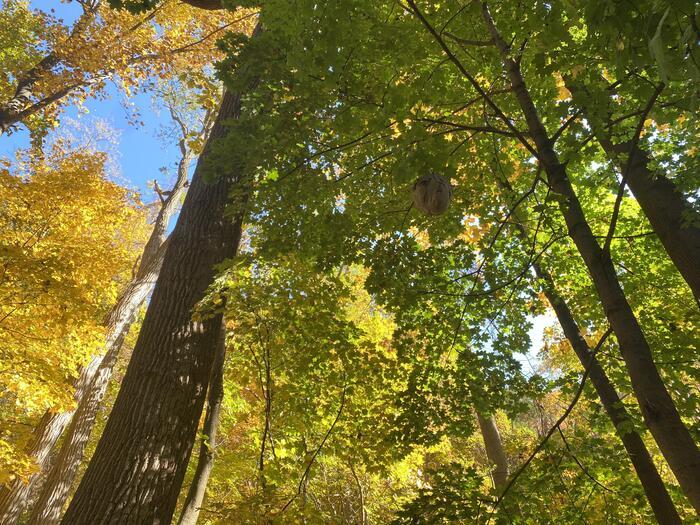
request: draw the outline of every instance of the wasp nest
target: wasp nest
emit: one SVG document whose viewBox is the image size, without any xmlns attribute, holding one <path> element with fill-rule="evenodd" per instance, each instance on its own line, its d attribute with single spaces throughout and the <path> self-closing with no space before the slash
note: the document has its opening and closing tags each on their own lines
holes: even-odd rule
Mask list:
<svg viewBox="0 0 700 525">
<path fill-rule="evenodd" d="M 452 196 L 452 187 L 448 181 L 437 174 L 432 173 L 418 178 L 413 187 L 413 202 L 415 207 L 419 210 L 428 215 L 441 215 L 447 210 Z"/>
</svg>

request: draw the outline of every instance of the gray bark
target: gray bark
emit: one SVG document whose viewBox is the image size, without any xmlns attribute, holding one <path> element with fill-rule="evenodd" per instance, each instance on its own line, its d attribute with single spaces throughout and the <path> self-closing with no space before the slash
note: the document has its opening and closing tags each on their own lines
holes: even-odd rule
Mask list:
<svg viewBox="0 0 700 525">
<path fill-rule="evenodd" d="M 34 504 L 28 523 L 47 525 L 58 523 L 83 457 L 85 447 L 88 441 L 125 338 L 141 306 L 150 294 L 160 271 L 168 244 L 166 233 L 168 225 L 187 187 L 188 168 L 192 156 L 186 145 L 186 134 L 184 130 L 180 145 L 182 155 L 178 167 L 178 178 L 166 199 L 159 191 L 161 206 L 155 219 L 153 229 L 144 249 L 138 269 L 134 278 L 121 295 L 119 300 L 108 316 L 105 324 L 109 327 L 106 350 L 79 401 L 58 454 L 41 488 L 38 499 Z"/>
<path fill-rule="evenodd" d="M 211 375 L 207 400 L 207 408 L 202 433 L 202 437 L 195 475 L 190 485 L 178 525 L 196 525 L 214 462 L 214 455 L 218 444 L 217 437 L 217 432 L 220 420 L 224 390 L 223 381 L 226 346 L 226 332 L 222 323 L 222 329 L 217 345 L 217 349 Z"/>
<path fill-rule="evenodd" d="M 491 464 L 495 466 L 491 472 L 495 488 L 500 492 L 506 485 L 509 472 L 507 457 L 505 453 L 498 428 L 495 420 L 493 416 L 485 416 L 477 411 L 477 418 L 488 458 Z"/>
</svg>

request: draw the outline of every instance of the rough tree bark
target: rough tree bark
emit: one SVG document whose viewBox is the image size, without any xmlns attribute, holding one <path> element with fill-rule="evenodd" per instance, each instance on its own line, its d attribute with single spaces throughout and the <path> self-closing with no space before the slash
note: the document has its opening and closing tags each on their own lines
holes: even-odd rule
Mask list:
<svg viewBox="0 0 700 525">
<path fill-rule="evenodd" d="M 173 112 L 173 118 L 182 126 L 182 136 L 179 142 L 181 152 L 176 181 L 167 196 L 156 186 L 160 201 L 160 209 L 154 221 L 153 230 L 145 246 L 135 278 L 124 291 L 118 304 L 123 303 L 129 307 L 113 309 L 108 320 L 108 326 L 119 325 L 123 327 L 116 339 L 108 341 L 106 352 L 79 401 L 58 454 L 54 461 L 40 490 L 39 496 L 33 507 L 28 523 L 46 525 L 58 523 L 82 459 L 88 441 L 126 335 L 139 309 L 150 293 L 161 269 L 167 245 L 167 228 L 186 190 L 189 166 L 193 156 L 187 145 L 188 132 L 182 120 Z M 206 119 L 201 133 L 206 135 L 208 125 Z"/>
<path fill-rule="evenodd" d="M 700 240 L 700 229 L 697 225 L 697 214 L 677 189 L 672 181 L 649 167 L 651 157 L 647 151 L 631 141 L 615 144 L 611 139 L 609 134 L 600 129 L 594 129 L 597 140 L 608 156 L 626 176 L 626 182 L 672 261 L 691 289 L 698 304 L 700 304 Z M 586 86 L 569 78 L 565 78 L 566 86 L 578 103 L 581 99 L 581 95 L 588 92 Z M 630 159 L 628 168 L 622 155 Z M 580 104 L 583 111 L 587 114 L 586 104 Z"/>
<path fill-rule="evenodd" d="M 76 391 L 74 396 L 77 406 L 76 410 L 46 413 L 35 430 L 27 454 L 34 458 L 39 468 L 26 484 L 18 480 L 0 489 L 0 525 L 11 525 L 17 522 L 38 479 L 48 466 L 48 460 L 57 442 L 78 411 L 84 417 L 85 405 L 95 403 L 95 388 L 99 389 L 102 381 L 108 381 L 109 374 L 105 375 L 106 370 L 112 371 L 104 359 L 113 363 L 139 309 L 151 291 L 160 269 L 165 251 L 167 226 L 186 188 L 188 167 L 191 155 L 183 153 L 178 172 L 178 178 L 168 198 L 162 200 L 161 207 L 154 223 L 154 228 L 146 244 L 136 273 L 106 317 L 103 324 L 106 328 L 105 354 L 93 358 L 89 365 L 82 369 L 75 385 Z M 60 483 L 69 483 L 67 466 L 60 461 L 54 462 L 53 471 L 63 472 Z M 50 490 L 50 475 L 40 490 Z M 64 447 L 70 446 L 72 435 L 70 432 L 64 441 Z M 96 374 L 101 377 L 95 381 Z"/>
<path fill-rule="evenodd" d="M 500 53 L 514 93 L 524 115 L 530 135 L 534 141 L 539 160 L 547 176 L 548 182 L 553 191 L 565 197 L 565 201 L 560 203 L 560 209 L 568 228 L 569 233 L 587 267 L 610 324 L 617 338 L 631 381 L 637 399 L 646 423 L 682 489 L 696 510 L 700 513 L 700 451 L 682 420 L 653 360 L 650 347 L 621 287 L 608 251 L 602 249 L 592 232 L 567 174 L 566 168 L 560 161 L 550 138 L 539 117 L 522 76 L 519 62 L 511 58 L 509 45 L 504 41 L 496 27 L 485 2 L 482 11 L 484 20 Z"/>
<path fill-rule="evenodd" d="M 215 450 L 218 444 L 217 439 L 217 433 L 220 420 L 224 390 L 223 382 L 226 347 L 226 333 L 223 324 L 217 345 L 215 358 L 212 369 L 207 400 L 207 408 L 202 431 L 202 437 L 195 475 L 190 485 L 178 524 L 183 525 L 196 525 L 204 498 L 206 489 L 213 466 Z"/>
<path fill-rule="evenodd" d="M 209 379 L 222 320 L 221 314 L 201 321 L 192 318 L 194 307 L 204 296 L 215 275 L 214 265 L 236 253 L 241 234 L 243 211 L 238 209 L 232 219 L 224 214 L 233 187 L 247 195 L 247 181 L 240 166 L 219 166 L 215 182 L 205 183 L 204 178 L 216 142 L 226 135 L 226 121 L 239 118 L 241 113 L 241 95 L 226 91 L 209 139 L 200 158 L 178 220 L 171 237 L 163 265 L 123 382 L 100 442 L 62 522 L 68 524 L 146 523 L 164 525 L 170 523 L 193 445 Z"/>
<path fill-rule="evenodd" d="M 495 488 L 500 492 L 506 485 L 509 472 L 507 457 L 505 453 L 499 431 L 494 416 L 485 416 L 477 411 L 477 417 L 488 460 L 496 467 L 492 471 L 492 476 Z"/>
</svg>

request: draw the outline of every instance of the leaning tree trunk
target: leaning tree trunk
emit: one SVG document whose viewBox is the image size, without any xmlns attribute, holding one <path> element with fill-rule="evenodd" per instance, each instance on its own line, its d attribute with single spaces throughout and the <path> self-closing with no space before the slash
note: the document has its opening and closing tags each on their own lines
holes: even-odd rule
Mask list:
<svg viewBox="0 0 700 525">
<path fill-rule="evenodd" d="M 178 525 L 196 525 L 200 512 L 206 489 L 213 466 L 214 456 L 217 445 L 217 433 L 221 412 L 224 392 L 223 381 L 226 346 L 226 331 L 222 323 L 222 328 L 217 345 L 217 350 L 212 369 L 207 400 L 207 408 L 202 433 L 201 443 L 195 475 L 189 488 Z"/>
<path fill-rule="evenodd" d="M 500 435 L 495 419 L 492 415 L 486 417 L 477 411 L 477 417 L 488 460 L 496 467 L 492 471 L 492 476 L 495 488 L 500 493 L 506 485 L 509 472 L 507 457 L 505 453 Z"/>
<path fill-rule="evenodd" d="M 193 319 L 193 311 L 214 279 L 216 264 L 236 253 L 240 238 L 243 212 L 238 209 L 232 220 L 224 214 L 233 187 L 246 196 L 248 184 L 239 166 L 228 166 L 209 184 L 203 180 L 217 141 L 226 135 L 226 122 L 241 117 L 241 96 L 226 91 L 209 139 L 199 160 L 179 218 L 170 239 L 170 244 L 130 362 L 106 427 L 92 459 L 62 522 L 73 525 L 103 523 L 170 523 L 193 445 L 214 358 L 216 344 L 222 321 L 221 314 L 202 320 Z"/>
<path fill-rule="evenodd" d="M 657 521 L 662 525 L 680 525 L 682 521 L 651 456 L 639 433 L 634 430 L 628 413 L 613 384 L 605 372 L 583 336 L 568 304 L 558 293 L 553 277 L 536 261 L 533 265 L 536 275 L 543 283 L 543 292 L 554 311 L 562 330 L 583 368 L 588 370 L 589 376 L 602 404 L 618 433 L 642 486 Z M 517 234 L 524 242 L 529 240 L 524 221 L 515 209 L 513 217 Z M 508 180 L 498 180 L 512 201 L 513 191 Z M 630 428 L 623 433 L 620 429 L 624 427 Z"/>
<path fill-rule="evenodd" d="M 626 182 L 672 261 L 691 289 L 699 305 L 700 303 L 700 229 L 698 225 L 698 215 L 671 181 L 661 173 L 654 171 L 649 167 L 650 157 L 648 152 L 633 142 L 615 144 L 603 130 L 594 129 L 597 140 L 606 153 L 626 177 Z M 566 77 L 566 86 L 575 99 L 579 99 L 581 93 L 587 92 L 586 86 Z M 626 154 L 628 161 L 623 161 L 621 156 Z M 582 104 L 585 113 L 588 109 Z"/>
<path fill-rule="evenodd" d="M 144 249 L 136 276 L 123 293 L 117 305 L 108 316 L 107 326 L 121 326 L 117 339 L 109 337 L 106 351 L 89 383 L 79 399 L 78 405 L 58 454 L 54 460 L 33 507 L 28 523 L 47 525 L 58 522 L 83 457 L 85 447 L 90 436 L 124 340 L 139 309 L 150 293 L 161 269 L 167 245 L 167 228 L 179 205 L 182 195 L 186 192 L 189 167 L 192 155 L 187 146 L 187 134 L 183 128 L 183 135 L 179 142 L 182 156 L 179 162 L 177 180 L 166 198 L 155 185 L 162 205 L 154 221 L 154 227 Z M 205 122 L 202 135 L 207 131 Z"/>
<path fill-rule="evenodd" d="M 682 489 L 696 510 L 700 513 L 700 451 L 682 420 L 653 360 L 651 349 L 622 289 L 614 268 L 609 252 L 601 248 L 591 230 L 566 171 L 566 167 L 562 164 L 540 119 L 522 76 L 519 63 L 510 56 L 510 48 L 498 32 L 486 4 L 483 2 L 483 16 L 495 44 L 499 50 L 515 96 L 526 120 L 529 132 L 535 143 L 538 156 L 552 190 L 566 198 L 559 205 L 570 235 L 587 267 L 610 324 L 617 338 L 623 358 L 626 364 L 633 388 L 645 421 Z"/>
<path fill-rule="evenodd" d="M 176 210 L 182 195 L 186 190 L 190 152 L 186 149 L 186 137 L 179 141 L 183 154 L 178 167 L 178 178 L 168 197 L 163 199 L 150 236 L 144 248 L 136 274 L 105 318 L 106 340 L 104 356 L 95 356 L 87 367 L 82 369 L 76 384 L 75 398 L 77 405 L 77 410 L 45 414 L 33 434 L 32 442 L 26 453 L 34 458 L 39 468 L 26 484 L 18 480 L 0 490 L 0 525 L 10 525 L 17 522 L 37 481 L 48 466 L 48 460 L 58 440 L 77 412 L 85 423 L 87 405 L 93 405 L 97 396 L 100 400 L 99 388 L 105 389 L 111 373 L 111 366 L 104 361 L 114 362 L 139 309 L 150 293 L 161 267 L 166 247 L 166 233 L 169 222 Z M 47 491 L 53 493 L 55 484 L 65 485 L 66 492 L 73 482 L 67 475 L 78 468 L 66 465 L 60 458 L 67 458 L 59 452 L 59 459 L 53 462 L 52 472 L 61 472 L 59 480 L 53 480 L 50 473 L 40 488 L 39 502 L 45 501 L 41 496 Z M 81 433 L 87 431 L 88 436 L 93 425 L 86 426 L 72 424 L 63 444 L 63 448 L 73 448 L 73 432 L 79 429 Z M 39 503 L 35 503 L 33 514 L 40 512 Z M 81 448 L 77 462 L 83 457 Z M 59 509 L 66 502 L 64 498 Z"/>
<path fill-rule="evenodd" d="M 630 423 L 631 419 L 612 383 L 584 339 L 568 305 L 557 293 L 552 277 L 537 262 L 534 266 L 536 274 L 544 283 L 544 292 L 555 313 L 565 335 L 583 367 L 588 369 L 590 379 L 609 417 L 616 428 L 636 472 L 657 521 L 662 525 L 680 525 L 682 521 L 667 491 L 663 481 L 639 433 L 635 431 Z M 630 430 L 620 430 L 626 427 Z"/>
<path fill-rule="evenodd" d="M 26 450 L 26 454 L 33 458 L 40 472 L 48 466 L 50 454 L 71 418 L 74 410 L 56 413 L 47 411 L 34 430 L 30 443 Z M 27 500 L 39 478 L 39 474 L 33 474 L 26 483 L 21 480 L 17 479 L 6 485 L 0 486 L 0 525 L 15 525 L 26 505 Z M 87 375 L 93 374 L 97 368 L 101 358 L 95 357 L 91 363 L 82 371 Z M 85 386 L 77 386 L 75 395 L 76 399 L 80 398 Z"/>
</svg>

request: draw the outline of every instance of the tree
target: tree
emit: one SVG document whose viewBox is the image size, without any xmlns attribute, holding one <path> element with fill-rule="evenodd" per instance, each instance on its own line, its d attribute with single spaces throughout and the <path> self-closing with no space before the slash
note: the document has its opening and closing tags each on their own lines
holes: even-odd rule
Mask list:
<svg viewBox="0 0 700 525">
<path fill-rule="evenodd" d="M 221 323 L 221 315 L 201 321 L 192 318 L 193 309 L 214 279 L 214 265 L 235 254 L 240 240 L 243 209 L 247 196 L 245 166 L 238 163 L 223 165 L 227 158 L 217 146 L 218 139 L 225 135 L 228 121 L 241 119 L 242 95 L 226 91 L 210 135 L 202 152 L 168 248 L 130 363 L 101 440 L 62 522 L 67 523 L 88 523 L 108 517 L 112 520 L 126 519 L 167 522 L 171 519 L 194 441 L 195 433 L 203 405 Z M 238 189 L 239 205 L 232 218 L 224 214 L 230 193 Z M 221 164 L 215 166 L 211 184 L 204 181 L 213 154 Z M 118 503 L 109 495 L 118 492 L 120 496 Z"/>
<path fill-rule="evenodd" d="M 13 430 L 9 439 L 3 435 L 3 481 L 14 487 L 1 489 L 3 521 L 16 512 L 14 490 L 21 490 L 37 468 L 45 461 L 52 441 L 58 438 L 57 428 L 66 424 L 73 409 L 73 384 L 80 368 L 98 352 L 106 332 L 101 320 L 117 299 L 118 291 L 128 279 L 133 263 L 146 232 L 145 210 L 133 193 L 109 181 L 105 172 L 106 155 L 87 146 L 78 147 L 64 139 L 55 140 L 44 152 L 23 152 L 15 165 L 5 164 L 2 173 L 3 210 L 0 216 L 2 223 L 3 312 L 0 333 L 3 343 L 1 375 L 3 414 L 7 419 L 2 428 Z M 27 431 L 46 410 L 40 426 L 45 431 L 33 435 Z"/>
<path fill-rule="evenodd" d="M 223 9 L 213 13 L 200 10 L 173 0 L 167 0 L 142 14 L 112 9 L 104 1 L 81 2 L 82 12 L 70 29 L 60 21 L 40 12 L 31 12 L 25 4 L 8 0 L 13 23 L 2 26 L 8 34 L 7 40 L 13 43 L 7 52 L 21 56 L 10 62 L 5 80 L 0 85 L 0 133 L 4 133 L 21 123 L 42 135 L 46 130 L 56 126 L 62 108 L 69 105 L 80 105 L 89 96 L 102 97 L 108 81 L 114 80 L 127 96 L 149 83 L 175 77 L 182 72 L 210 67 L 219 55 L 216 45 L 217 38 L 224 30 L 249 28 L 253 15 L 249 13 L 232 13 Z M 16 24 L 32 36 L 17 41 Z"/>
<path fill-rule="evenodd" d="M 211 126 L 211 113 L 213 108 L 206 108 L 198 130 L 191 129 L 190 118 L 181 112 L 186 109 L 186 96 L 179 90 L 180 101 L 172 100 L 172 93 L 161 92 L 181 135 L 178 141 L 181 157 L 178 163 L 176 181 L 170 190 L 164 193 L 154 181 L 159 207 L 153 222 L 153 229 L 141 256 L 135 276 L 122 293 L 117 303 L 110 312 L 105 323 L 108 332 L 106 350 L 99 361 L 97 368 L 91 372 L 89 367 L 84 370 L 81 378 L 88 386 L 77 400 L 78 405 L 61 445 L 61 449 L 53 460 L 33 509 L 28 523 L 58 523 L 83 455 L 85 446 L 90 435 L 97 415 L 125 337 L 139 310 L 151 291 L 160 271 L 168 242 L 166 230 L 187 191 L 190 161 L 199 153 L 190 146 L 203 143 Z"/>
</svg>

